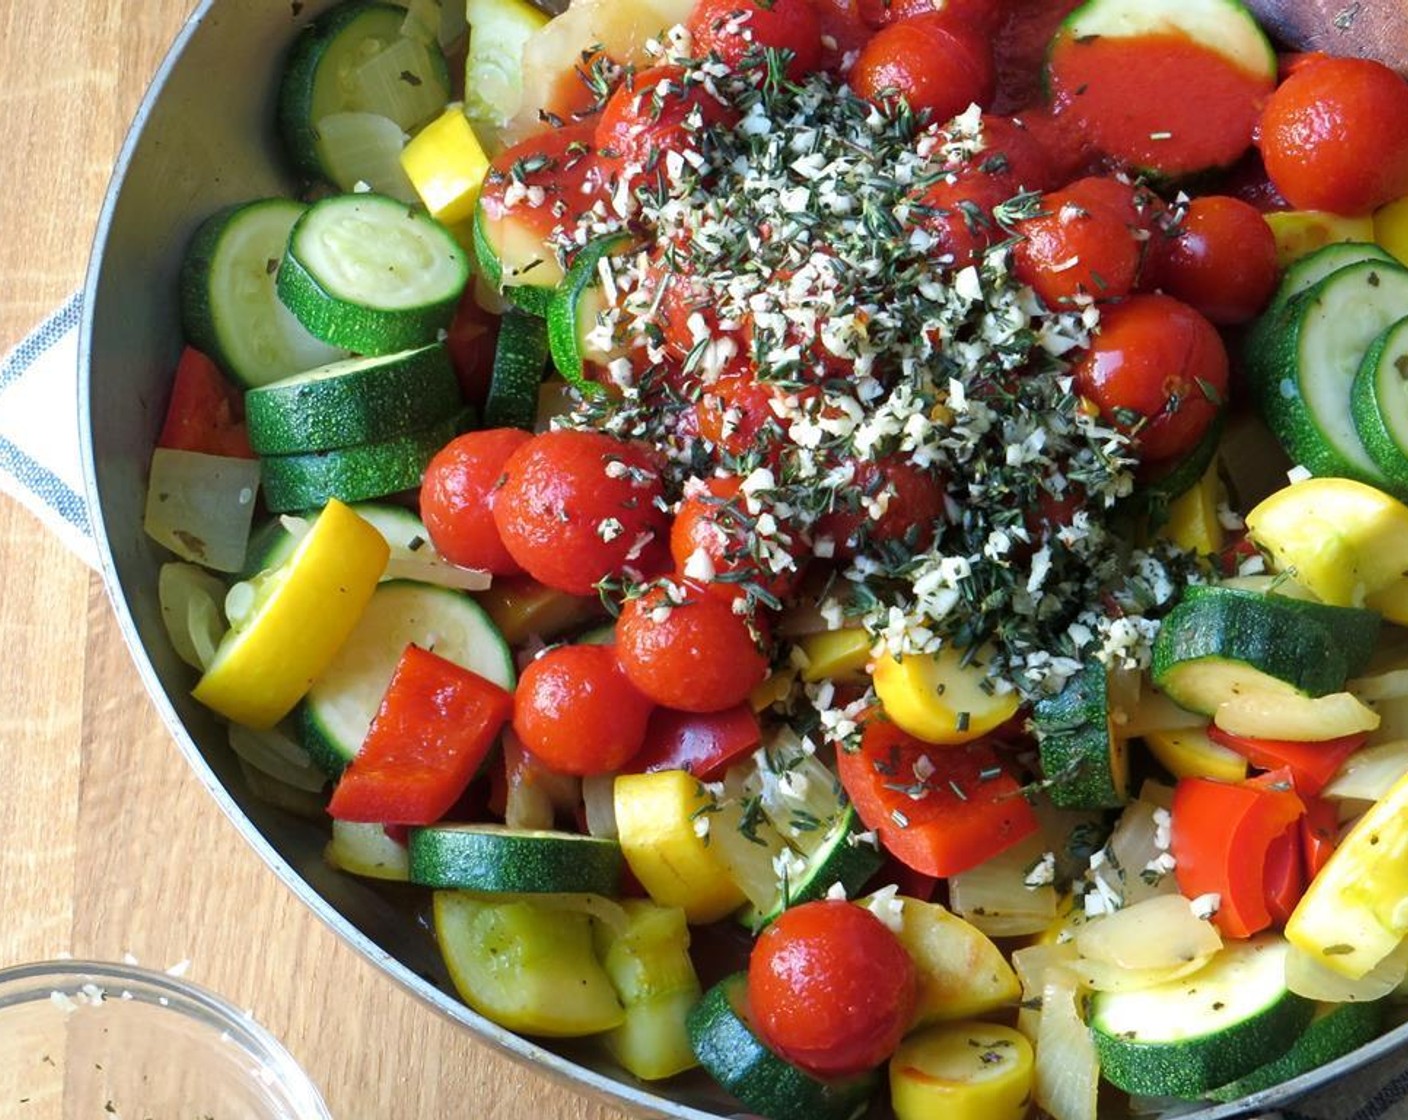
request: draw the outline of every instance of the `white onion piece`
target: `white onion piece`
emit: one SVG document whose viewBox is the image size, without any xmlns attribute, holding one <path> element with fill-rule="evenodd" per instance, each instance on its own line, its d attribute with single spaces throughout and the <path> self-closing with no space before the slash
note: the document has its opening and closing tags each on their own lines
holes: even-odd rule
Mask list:
<svg viewBox="0 0 1408 1120">
<path fill-rule="evenodd" d="M 327 782 L 327 775 L 312 763 L 307 754 L 287 736 L 276 728 L 268 731 L 256 730 L 232 723 L 229 728 L 229 740 L 232 750 L 247 763 L 273 778 L 294 788 L 311 792 L 321 791 Z"/>
<path fill-rule="evenodd" d="M 1205 966 L 1210 957 L 1200 957 L 1173 967 L 1131 969 L 1101 961 L 1079 958 L 1067 966 L 1085 986 L 1095 991 L 1111 992 L 1140 990 L 1180 979 L 1197 971 Z"/>
<path fill-rule="evenodd" d="M 1047 851 L 1045 840 L 1039 833 L 974 868 L 949 878 L 950 904 L 953 911 L 989 936 L 1021 936 L 1040 933 L 1053 923 L 1057 915 L 1057 895 L 1051 883 L 1028 887 L 1027 880 L 1034 867 L 1042 861 Z"/>
<path fill-rule="evenodd" d="M 1292 945 L 1286 957 L 1286 982 L 1291 991 L 1308 999 L 1330 1003 L 1374 1001 L 1393 992 L 1408 978 L 1408 941 L 1405 941 L 1364 976 L 1358 979 L 1351 979 L 1329 968 L 1316 958 Z"/>
<path fill-rule="evenodd" d="M 1321 796 L 1333 799 L 1379 800 L 1408 769 L 1408 738 L 1362 748 L 1347 758 L 1333 779 L 1323 790 Z"/>
<path fill-rule="evenodd" d="M 422 549 L 412 552 L 393 548 L 383 579 L 404 579 L 467 591 L 481 591 L 491 587 L 492 577 L 487 571 L 465 568 L 452 564 L 441 557 L 427 543 Z"/>
<path fill-rule="evenodd" d="M 1346 684 L 1346 690 L 1368 704 L 1383 700 L 1408 698 L 1408 668 L 1400 668 L 1352 680 Z"/>
<path fill-rule="evenodd" d="M 382 824 L 344 821 L 333 819 L 331 831 L 331 839 L 325 849 L 325 856 L 334 867 L 365 877 L 402 882 L 409 880 L 409 858 L 408 847 L 391 838 Z"/>
<path fill-rule="evenodd" d="M 1170 731 L 1191 728 L 1203 728 L 1206 724 L 1206 717 L 1182 708 L 1163 693 L 1150 686 L 1140 692 L 1137 704 L 1125 713 L 1126 717 L 1120 728 L 1121 736 L 1132 738 L 1158 731 Z"/>
<path fill-rule="evenodd" d="M 1221 948 L 1222 940 L 1214 926 L 1195 915 L 1188 900 L 1179 894 L 1166 894 L 1146 899 L 1108 915 L 1093 919 L 1079 928 L 1075 935 L 1076 948 L 1080 956 L 1096 962 L 1133 970 L 1174 970 L 1200 959 L 1204 960 Z"/>
<path fill-rule="evenodd" d="M 587 830 L 589 836 L 614 839 L 619 837 L 614 806 L 614 794 L 615 774 L 585 776 L 581 782 Z"/>
<path fill-rule="evenodd" d="M 1086 879 L 1103 881 L 1108 891 L 1127 908 L 1150 898 L 1178 892 L 1174 876 L 1170 873 L 1145 875 L 1144 871 L 1167 851 L 1157 843 L 1161 836 L 1157 805 L 1141 799 L 1130 803 L 1122 813 L 1106 846 L 1106 858 L 1094 862 Z"/>
<path fill-rule="evenodd" d="M 433 60 L 427 45 L 413 38 L 400 36 L 358 65 L 352 65 L 340 73 L 342 91 L 348 96 L 348 103 L 361 106 L 375 106 L 405 132 L 411 132 L 444 110 L 446 91 L 439 81 L 440 71 Z M 406 79 L 406 73 L 423 79 L 413 82 Z M 322 118 L 316 124 L 321 127 Z"/>
<path fill-rule="evenodd" d="M 259 460 L 225 457 L 157 447 L 152 456 L 144 519 L 145 533 L 181 558 L 217 571 L 234 572 L 243 567 L 260 475 Z"/>
<path fill-rule="evenodd" d="M 1227 700 L 1218 706 L 1213 720 L 1219 728 L 1233 734 L 1257 738 L 1317 742 L 1373 730 L 1379 726 L 1380 716 L 1349 692 L 1340 692 L 1313 698 L 1284 693 L 1246 693 Z"/>
<path fill-rule="evenodd" d="M 170 562 L 161 567 L 158 577 L 158 596 L 162 619 L 169 638 L 178 656 L 187 664 L 202 671 L 208 666 L 226 626 L 221 606 L 226 594 L 225 585 L 219 578 L 197 565 L 181 562 Z"/>
<path fill-rule="evenodd" d="M 1408 697 L 1378 700 L 1373 705 L 1380 718 L 1379 726 L 1369 736 L 1367 742 L 1370 746 L 1408 738 Z"/>
<path fill-rule="evenodd" d="M 1039 942 L 1013 951 L 1011 963 L 1022 989 L 1022 1000 L 1018 1015 L 1017 1028 L 1035 1044 L 1038 1037 L 1042 997 L 1048 972 L 1052 968 L 1068 965 L 1077 958 L 1073 940 L 1057 943 Z"/>
<path fill-rule="evenodd" d="M 1081 989 L 1077 978 L 1067 969 L 1056 966 L 1046 970 L 1036 1046 L 1033 1092 L 1034 1101 L 1055 1120 L 1096 1120 L 1100 1078 L 1097 1055 L 1091 1034 L 1080 1013 Z"/>
<path fill-rule="evenodd" d="M 744 822 L 742 803 L 733 799 L 721 803 L 718 810 L 705 816 L 709 823 L 708 844 L 752 905 L 764 912 L 776 905 L 783 877 L 779 868 L 779 861 L 789 859 L 790 850 L 768 820 L 760 814 L 757 820 Z"/>
<path fill-rule="evenodd" d="M 386 116 L 369 112 L 340 112 L 326 115 L 317 121 L 315 148 L 320 162 L 335 185 L 345 192 L 367 188 L 411 205 L 419 202 L 419 197 L 400 160 L 408 138 L 397 123 Z"/>
</svg>

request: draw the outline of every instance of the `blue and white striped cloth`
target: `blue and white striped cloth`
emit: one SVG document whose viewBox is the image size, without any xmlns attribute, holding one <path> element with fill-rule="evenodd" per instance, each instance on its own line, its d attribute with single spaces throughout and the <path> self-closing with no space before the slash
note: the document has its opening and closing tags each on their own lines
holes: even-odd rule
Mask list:
<svg viewBox="0 0 1408 1120">
<path fill-rule="evenodd" d="M 0 490 L 21 501 L 90 566 L 97 567 L 97 549 L 88 517 L 80 452 L 78 393 L 78 333 L 82 312 L 81 298 L 76 294 L 47 318 L 0 362 Z M 1276 1113 L 1259 1115 L 1258 1120 L 1408 1120 L 1408 1054 L 1400 1053 L 1389 1057 Z"/>
</svg>

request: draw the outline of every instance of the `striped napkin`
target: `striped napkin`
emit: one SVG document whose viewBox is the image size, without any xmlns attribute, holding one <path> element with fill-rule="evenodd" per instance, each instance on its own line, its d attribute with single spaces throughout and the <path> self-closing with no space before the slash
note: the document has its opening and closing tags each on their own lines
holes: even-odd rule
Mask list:
<svg viewBox="0 0 1408 1120">
<path fill-rule="evenodd" d="M 81 296 L 75 295 L 47 318 L 0 362 L 0 491 L 19 500 L 91 567 L 98 567 L 98 553 L 87 511 L 80 447 L 78 396 L 78 334 L 82 313 Z M 1408 1052 L 1390 1056 L 1276 1113 L 1244 1114 L 1262 1120 L 1408 1120 Z"/>
</svg>

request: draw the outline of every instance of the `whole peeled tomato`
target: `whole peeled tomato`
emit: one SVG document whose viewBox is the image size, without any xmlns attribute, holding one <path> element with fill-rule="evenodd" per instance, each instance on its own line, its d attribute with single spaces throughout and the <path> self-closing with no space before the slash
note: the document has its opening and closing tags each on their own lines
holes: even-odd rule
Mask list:
<svg viewBox="0 0 1408 1120">
<path fill-rule="evenodd" d="M 821 900 L 786 909 L 756 940 L 748 966 L 748 1001 L 755 1028 L 769 1046 L 788 1061 L 820 1077 L 844 1077 L 864 1072 L 883 1063 L 898 1045 L 912 1018 L 918 985 L 913 960 L 894 933 L 871 912 L 845 900 Z"/>
<path fill-rule="evenodd" d="M 502 542 L 492 509 L 505 463 L 511 454 L 532 438 L 530 433 L 514 428 L 500 428 L 467 433 L 455 438 L 433 457 L 426 469 L 420 493 L 420 512 L 428 534 L 438 553 L 452 563 L 502 576 L 518 574 L 523 570 Z"/>
<path fill-rule="evenodd" d="M 665 567 L 669 526 L 658 459 L 651 449 L 598 432 L 561 429 L 537 434 L 515 451 L 504 464 L 500 486 L 493 503 L 494 520 L 506 549 L 528 574 L 547 586 L 575 595 L 593 595 L 600 580 L 628 575 L 644 578 Z"/>
<path fill-rule="evenodd" d="M 800 574 L 798 557 L 803 551 L 799 534 L 781 525 L 765 538 L 757 532 L 757 518 L 748 514 L 741 492 L 741 479 L 734 475 L 706 479 L 697 489 L 688 489 L 676 512 L 670 535 L 671 554 L 677 570 L 710 592 L 732 600 L 746 593 L 749 583 L 776 598 L 783 598 L 793 589 Z M 691 565 L 707 566 L 708 575 L 689 572 Z"/>
<path fill-rule="evenodd" d="M 1327 210 L 1342 215 L 1363 215 L 1408 193 L 1408 83 L 1387 67 L 1370 59 L 1319 58 L 1295 68 L 1272 94 L 1261 115 L 1259 143 L 1266 170 L 1277 190 L 1294 208 Z"/>
<path fill-rule="evenodd" d="M 1098 301 L 1122 298 L 1133 291 L 1138 281 L 1149 227 L 1154 219 L 1144 193 L 1121 181 L 1101 175 L 1077 181 L 1041 197 L 1038 213 L 1017 223 L 1021 239 L 1014 248 L 1013 271 L 1017 278 L 1031 287 L 1049 307 L 1061 307 L 1083 296 Z"/>
<path fill-rule="evenodd" d="M 630 683 L 609 645 L 583 644 L 554 647 L 544 652 L 524 669 L 514 695 L 513 726 L 526 751 L 555 772 L 582 775 L 616 772 L 642 748 L 653 704 Z"/>
<path fill-rule="evenodd" d="M 1188 453 L 1198 444 L 1226 400 L 1229 377 L 1228 355 L 1216 328 L 1203 316 L 1185 304 L 1166 295 L 1149 294 L 1102 308 L 1099 329 L 1089 351 L 1073 369 L 1077 391 L 1098 406 L 1106 423 L 1132 437 L 1139 456 L 1146 461 L 1166 461 Z"/>
<path fill-rule="evenodd" d="M 848 79 L 856 94 L 874 102 L 893 96 L 903 96 L 914 111 L 927 110 L 935 121 L 947 121 L 975 103 L 985 106 L 993 96 L 996 78 L 991 48 L 977 32 L 961 27 L 941 14 L 920 15 L 885 27 L 874 35 L 859 54 Z"/>
<path fill-rule="evenodd" d="M 657 66 L 628 78 L 610 97 L 596 125 L 595 140 L 599 157 L 607 170 L 636 172 L 653 167 L 665 152 L 698 151 L 709 129 L 731 123 L 733 115 L 718 99 L 687 79 L 684 68 L 676 66 Z"/>
<path fill-rule="evenodd" d="M 1230 196 L 1205 196 L 1193 199 L 1175 237 L 1153 240 L 1148 281 L 1165 293 L 1187 303 L 1214 323 L 1228 325 L 1248 322 L 1265 308 L 1279 280 L 1275 233 L 1252 204 Z"/>
<path fill-rule="evenodd" d="M 732 603 L 693 585 L 668 582 L 653 587 L 623 605 L 616 627 L 616 653 L 632 684 L 657 704 L 687 712 L 715 712 L 741 704 L 767 675 L 769 664 L 747 619 L 734 611 Z"/>
<path fill-rule="evenodd" d="M 820 68 L 822 59 L 822 35 L 820 18 L 811 0 L 700 0 L 685 25 L 692 34 L 695 54 L 700 57 L 713 53 L 735 70 L 748 56 L 764 48 L 789 51 L 791 56 L 785 71 L 791 80 L 798 81 Z"/>
</svg>

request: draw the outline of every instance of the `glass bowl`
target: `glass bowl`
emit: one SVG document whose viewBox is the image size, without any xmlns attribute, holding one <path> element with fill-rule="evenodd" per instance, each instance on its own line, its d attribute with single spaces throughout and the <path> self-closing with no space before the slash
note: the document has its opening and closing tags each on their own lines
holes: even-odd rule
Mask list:
<svg viewBox="0 0 1408 1120">
<path fill-rule="evenodd" d="M 332 1120 L 316 1088 L 280 1043 L 253 1019 L 219 997 L 174 976 L 133 966 L 87 961 L 47 961 L 0 970 L 0 1115 L 30 1118 L 89 1116 L 103 1120 L 226 1120 Z"/>
</svg>

